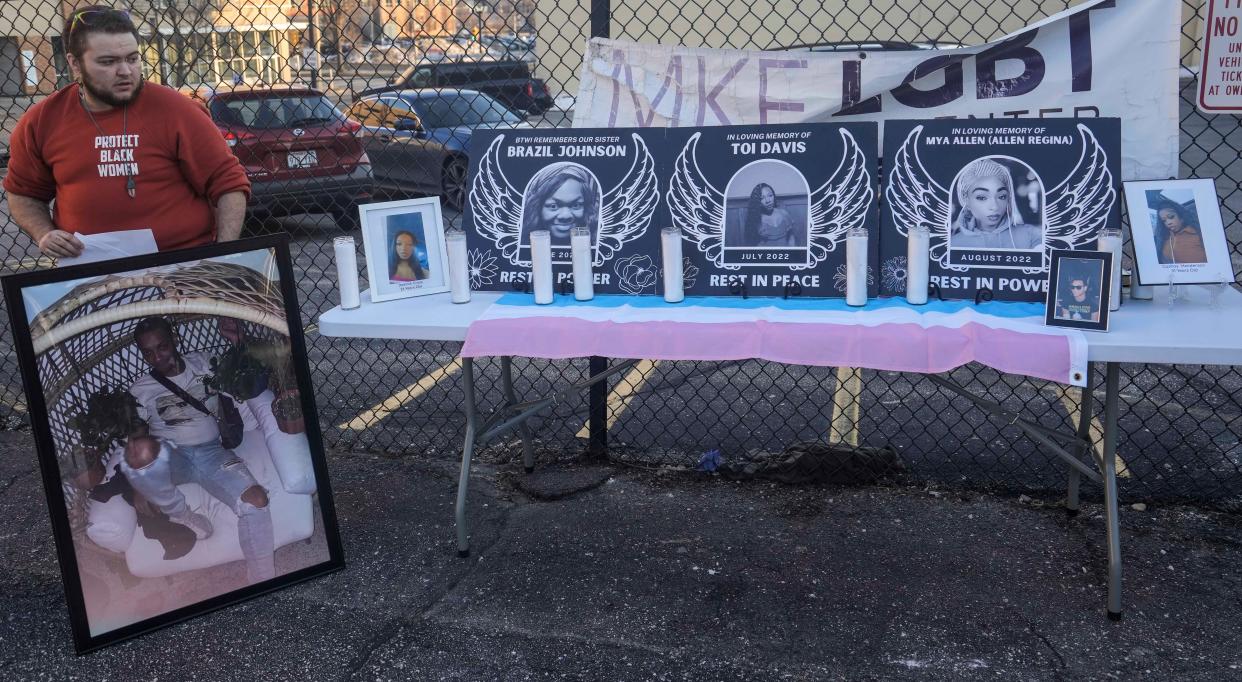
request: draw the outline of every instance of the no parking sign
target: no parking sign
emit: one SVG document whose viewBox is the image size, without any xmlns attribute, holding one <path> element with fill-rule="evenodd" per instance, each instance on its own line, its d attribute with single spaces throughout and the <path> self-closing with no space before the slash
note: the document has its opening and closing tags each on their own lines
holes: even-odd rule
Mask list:
<svg viewBox="0 0 1242 682">
<path fill-rule="evenodd" d="M 1199 75 L 1200 84 L 1197 103 L 1200 110 L 1210 113 L 1242 112 L 1242 0 L 1209 0 L 1203 34 L 1202 59 Z"/>
</svg>

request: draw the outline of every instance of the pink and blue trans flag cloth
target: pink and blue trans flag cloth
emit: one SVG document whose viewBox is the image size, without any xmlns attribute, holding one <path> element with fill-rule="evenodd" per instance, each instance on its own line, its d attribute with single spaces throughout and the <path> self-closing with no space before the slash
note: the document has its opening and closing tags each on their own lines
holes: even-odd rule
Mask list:
<svg viewBox="0 0 1242 682">
<path fill-rule="evenodd" d="M 900 298 L 874 299 L 860 309 L 849 306 L 841 299 L 794 299 L 711 297 L 689 298 L 678 304 L 666 304 L 661 297 L 600 296 L 584 303 L 562 294 L 550 305 L 535 305 L 531 294 L 505 294 L 469 327 L 461 355 L 465 357 L 514 356 L 561 359 L 589 356 L 657 360 L 728 360 L 759 359 L 795 365 L 850 367 L 921 373 L 942 373 L 975 361 L 1002 372 L 1085 386 L 1088 341 L 1082 331 L 1044 326 L 1044 304 L 1007 302 L 934 301 L 913 307 Z"/>
</svg>

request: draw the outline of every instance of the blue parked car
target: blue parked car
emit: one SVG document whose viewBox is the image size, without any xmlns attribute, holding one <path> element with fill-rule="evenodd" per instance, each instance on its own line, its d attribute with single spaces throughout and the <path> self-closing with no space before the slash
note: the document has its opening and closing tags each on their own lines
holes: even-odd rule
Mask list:
<svg viewBox="0 0 1242 682">
<path fill-rule="evenodd" d="M 469 144 L 472 132 L 477 129 L 508 128 L 531 128 L 522 117 L 486 94 L 473 90 L 455 89 L 408 89 L 364 95 L 351 106 L 349 115 L 363 125 L 359 133 L 371 162 L 375 183 L 390 189 L 441 195 L 446 206 L 460 210 L 465 203 Z"/>
</svg>

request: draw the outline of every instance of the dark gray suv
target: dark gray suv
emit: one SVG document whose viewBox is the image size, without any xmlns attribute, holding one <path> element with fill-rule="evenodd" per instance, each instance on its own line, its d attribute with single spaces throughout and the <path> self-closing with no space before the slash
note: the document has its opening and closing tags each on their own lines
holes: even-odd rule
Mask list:
<svg viewBox="0 0 1242 682">
<path fill-rule="evenodd" d="M 531 75 L 529 63 L 517 60 L 494 61 L 490 60 L 463 60 L 430 63 L 421 62 L 407 68 L 387 86 L 362 91 L 360 96 L 389 91 L 411 89 L 446 88 L 468 89 L 485 93 L 499 101 L 512 110 L 525 112 L 530 115 L 541 114 L 553 106 L 554 101 L 544 81 Z"/>
</svg>

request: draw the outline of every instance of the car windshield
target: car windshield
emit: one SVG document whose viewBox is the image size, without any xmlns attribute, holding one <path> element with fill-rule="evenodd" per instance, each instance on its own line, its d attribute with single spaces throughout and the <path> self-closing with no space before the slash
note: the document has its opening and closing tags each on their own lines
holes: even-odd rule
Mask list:
<svg viewBox="0 0 1242 682">
<path fill-rule="evenodd" d="M 452 127 L 502 123 L 519 123 L 522 119 L 503 105 L 486 95 L 479 93 L 445 94 L 423 97 L 418 100 L 418 108 L 422 113 L 423 125 L 428 128 Z"/>
<path fill-rule="evenodd" d="M 314 94 L 292 94 L 286 95 L 268 94 L 251 97 L 230 97 L 213 99 L 210 109 L 213 119 L 219 123 L 227 125 L 238 125 L 258 129 L 275 129 L 307 126 L 343 120 L 344 116 L 325 96 Z"/>
</svg>

